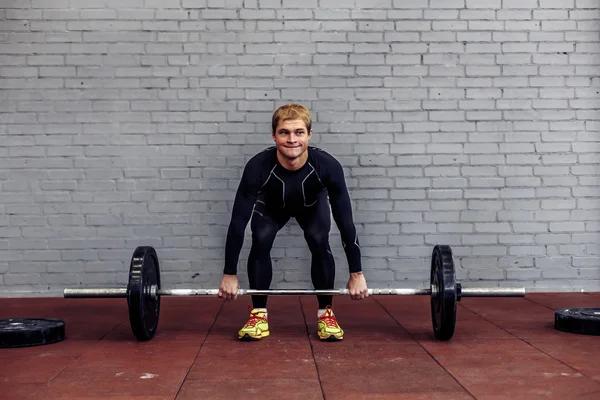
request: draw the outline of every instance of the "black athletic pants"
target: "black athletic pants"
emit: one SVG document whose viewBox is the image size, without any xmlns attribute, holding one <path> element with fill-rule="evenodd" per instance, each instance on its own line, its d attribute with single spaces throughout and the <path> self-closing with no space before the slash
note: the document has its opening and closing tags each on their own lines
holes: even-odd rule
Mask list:
<svg viewBox="0 0 600 400">
<path fill-rule="evenodd" d="M 315 289 L 333 289 L 335 277 L 335 265 L 329 242 L 329 233 L 331 226 L 330 209 L 326 192 L 322 192 L 317 203 L 310 207 L 306 207 L 301 204 L 294 209 L 294 216 L 302 230 L 312 257 L 311 264 L 311 278 Z M 286 209 L 269 210 L 259 198 L 256 204 L 251 222 L 252 244 L 248 260 L 249 285 L 251 289 L 265 290 L 269 289 L 272 279 L 272 265 L 270 253 L 277 233 L 289 220 L 292 214 Z M 267 303 L 267 296 L 259 295 L 253 295 L 252 300 L 254 308 L 265 308 Z M 323 309 L 332 304 L 332 295 L 317 295 L 319 308 Z"/>
</svg>

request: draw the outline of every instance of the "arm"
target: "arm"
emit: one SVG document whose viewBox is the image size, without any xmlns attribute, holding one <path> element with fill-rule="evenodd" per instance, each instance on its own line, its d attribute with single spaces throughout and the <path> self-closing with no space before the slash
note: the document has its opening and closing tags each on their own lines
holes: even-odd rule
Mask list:
<svg viewBox="0 0 600 400">
<path fill-rule="evenodd" d="M 244 238 L 245 230 L 252 214 L 258 190 L 254 177 L 250 171 L 251 168 L 247 165 L 244 171 L 239 185 L 236 194 L 232 211 L 232 215 L 227 234 L 225 249 L 225 259 L 224 274 L 233 275 L 237 275 L 237 265 Z"/>
<path fill-rule="evenodd" d="M 350 273 L 362 272 L 360 247 L 356 230 L 353 220 L 351 202 L 344 176 L 343 168 L 339 162 L 332 158 L 332 164 L 327 166 L 328 175 L 327 173 L 326 185 L 328 192 L 331 205 L 333 218 L 341 234 L 342 242 L 349 266 Z"/>
</svg>

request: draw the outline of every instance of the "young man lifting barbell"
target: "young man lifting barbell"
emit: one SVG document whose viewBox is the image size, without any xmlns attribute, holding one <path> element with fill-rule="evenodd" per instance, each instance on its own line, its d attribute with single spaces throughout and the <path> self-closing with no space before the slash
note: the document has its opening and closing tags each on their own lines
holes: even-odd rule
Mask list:
<svg viewBox="0 0 600 400">
<path fill-rule="evenodd" d="M 277 233 L 293 216 L 303 231 L 311 254 L 311 278 L 315 289 L 333 289 L 335 274 L 334 258 L 329 245 L 329 233 L 331 225 L 330 209 L 340 233 L 350 272 L 347 288 L 353 300 L 368 298 L 367 284 L 362 272 L 360 246 L 352 214 L 351 203 L 341 164 L 331 155 L 325 151 L 308 145 L 312 132 L 312 119 L 309 111 L 302 105 L 288 104 L 277 108 L 272 117 L 272 135 L 275 145 L 264 150 L 252 157 L 246 165 L 235 198 L 225 248 L 225 264 L 218 296 L 227 299 L 236 299 L 239 286 L 237 275 L 237 266 L 247 224 L 251 220 L 252 242 L 247 265 L 250 289 L 268 290 L 272 279 L 272 266 L 270 252 Z M 252 295 L 253 308 L 248 320 L 238 333 L 239 340 L 259 340 L 269 335 L 267 305 L 267 295 Z M 317 295 L 319 307 L 318 312 L 318 337 L 323 340 L 342 340 L 344 333 L 332 311 L 332 295 Z"/>
</svg>

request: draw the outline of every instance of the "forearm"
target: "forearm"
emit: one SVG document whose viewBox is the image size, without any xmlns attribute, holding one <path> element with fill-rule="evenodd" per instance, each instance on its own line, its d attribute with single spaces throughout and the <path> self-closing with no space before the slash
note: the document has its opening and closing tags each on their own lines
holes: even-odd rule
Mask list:
<svg viewBox="0 0 600 400">
<path fill-rule="evenodd" d="M 244 241 L 245 231 L 247 225 L 251 217 L 254 206 L 255 198 L 253 193 L 249 193 L 242 189 L 238 189 L 232 210 L 232 215 L 227 234 L 225 247 L 224 274 L 235 275 L 237 272 L 237 266 L 241 249 Z"/>
<path fill-rule="evenodd" d="M 225 263 L 223 272 L 224 274 L 235 275 L 237 274 L 237 266 L 244 239 L 245 227 L 247 224 L 244 220 L 236 219 L 232 219 L 228 230 L 225 248 Z"/>
<path fill-rule="evenodd" d="M 347 259 L 349 267 L 349 272 L 352 273 L 362 272 L 361 254 L 359 245 L 347 245 L 344 249 Z"/>
<path fill-rule="evenodd" d="M 356 228 L 354 224 L 350 207 L 349 200 L 345 202 L 340 198 L 341 202 L 332 203 L 333 215 L 334 219 L 339 229 L 344 250 L 348 263 L 350 273 L 362 271 L 361 254 L 360 246 Z"/>
<path fill-rule="evenodd" d="M 343 239 L 344 249 L 348 263 L 349 268 L 349 272 L 353 273 L 362 271 L 361 254 L 360 248 L 357 236 L 353 237 L 349 236 Z M 343 237 L 347 235 L 343 235 Z"/>
</svg>

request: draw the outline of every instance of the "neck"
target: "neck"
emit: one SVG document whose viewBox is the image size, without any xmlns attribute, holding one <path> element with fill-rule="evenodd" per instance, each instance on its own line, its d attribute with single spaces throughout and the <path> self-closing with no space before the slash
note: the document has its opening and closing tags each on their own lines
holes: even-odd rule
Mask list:
<svg viewBox="0 0 600 400">
<path fill-rule="evenodd" d="M 294 171 L 299 169 L 303 167 L 306 163 L 308 158 L 308 151 L 305 151 L 300 157 L 293 159 L 289 159 L 285 157 L 278 152 L 277 153 L 277 158 L 281 166 L 288 170 Z"/>
</svg>

